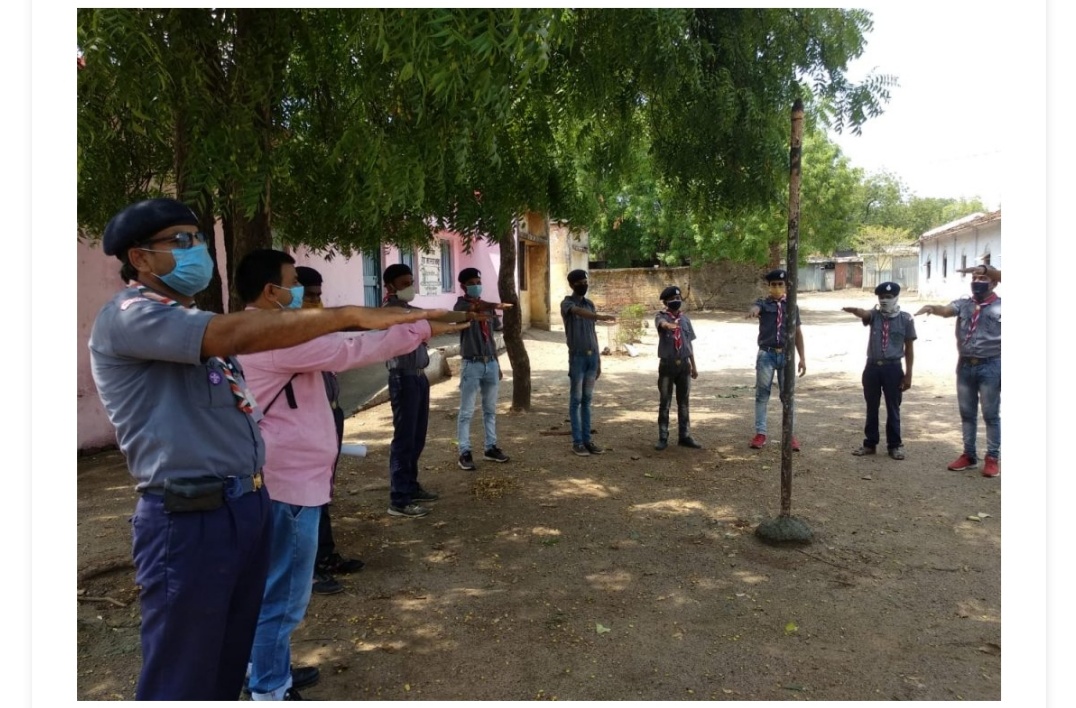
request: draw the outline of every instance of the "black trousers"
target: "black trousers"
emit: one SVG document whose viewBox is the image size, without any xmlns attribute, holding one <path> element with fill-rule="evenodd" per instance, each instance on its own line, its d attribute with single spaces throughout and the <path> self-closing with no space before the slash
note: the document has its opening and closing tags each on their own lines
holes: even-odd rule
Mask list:
<svg viewBox="0 0 1076 708">
<path fill-rule="evenodd" d="M 681 440 L 690 436 L 689 396 L 691 379 L 689 360 L 660 359 L 659 366 L 658 386 L 660 397 L 658 420 L 659 440 L 668 441 L 669 429 L 670 408 L 674 390 L 677 404 L 678 434 Z"/>
<path fill-rule="evenodd" d="M 904 374 L 901 362 L 898 360 L 879 365 L 869 361 L 863 373 L 862 382 L 867 411 L 863 445 L 867 447 L 876 447 L 880 442 L 879 419 L 879 409 L 881 400 L 884 396 L 886 411 L 886 421 L 885 428 L 887 450 L 902 446 L 900 415 L 900 407 L 902 400 L 901 382 Z"/>
</svg>

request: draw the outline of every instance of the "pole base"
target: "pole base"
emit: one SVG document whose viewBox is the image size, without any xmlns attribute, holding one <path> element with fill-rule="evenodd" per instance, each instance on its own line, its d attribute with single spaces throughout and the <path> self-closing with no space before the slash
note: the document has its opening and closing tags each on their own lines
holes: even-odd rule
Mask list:
<svg viewBox="0 0 1076 708">
<path fill-rule="evenodd" d="M 755 535 L 763 542 L 774 545 L 808 544 L 812 542 L 813 533 L 805 521 L 796 517 L 788 516 L 781 516 L 762 522 L 755 528 Z"/>
</svg>

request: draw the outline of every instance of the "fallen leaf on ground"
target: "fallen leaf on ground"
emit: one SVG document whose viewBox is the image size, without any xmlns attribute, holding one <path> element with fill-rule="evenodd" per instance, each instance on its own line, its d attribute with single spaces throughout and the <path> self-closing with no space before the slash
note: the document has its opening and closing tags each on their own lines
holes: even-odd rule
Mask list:
<svg viewBox="0 0 1076 708">
<path fill-rule="evenodd" d="M 784 630 L 787 636 L 795 633 L 798 631 L 798 627 L 795 623 L 790 621 L 785 625 Z"/>
<path fill-rule="evenodd" d="M 602 634 L 606 633 L 611 632 L 610 628 L 606 627 L 600 623 L 596 623 L 596 631 L 598 634 Z"/>
</svg>

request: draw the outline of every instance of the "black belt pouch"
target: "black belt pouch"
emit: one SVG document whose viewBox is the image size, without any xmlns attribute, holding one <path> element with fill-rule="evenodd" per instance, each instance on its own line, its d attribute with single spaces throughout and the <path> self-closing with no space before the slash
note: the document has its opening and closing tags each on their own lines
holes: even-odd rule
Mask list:
<svg viewBox="0 0 1076 708">
<path fill-rule="evenodd" d="M 206 477 L 198 478 L 172 479 L 165 479 L 163 500 L 165 512 L 175 512 L 211 511 L 222 507 L 224 499 L 224 483 L 220 478 Z"/>
</svg>

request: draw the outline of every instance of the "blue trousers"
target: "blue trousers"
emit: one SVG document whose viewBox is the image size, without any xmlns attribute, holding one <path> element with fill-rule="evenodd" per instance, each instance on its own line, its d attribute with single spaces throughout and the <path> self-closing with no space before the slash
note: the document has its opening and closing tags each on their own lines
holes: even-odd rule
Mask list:
<svg viewBox="0 0 1076 708">
<path fill-rule="evenodd" d="M 418 461 L 425 445 L 428 426 L 430 399 L 430 384 L 424 373 L 412 374 L 403 374 L 390 371 L 388 386 L 393 417 L 394 433 L 390 449 L 390 501 L 392 505 L 402 507 L 412 503 L 412 497 L 419 490 L 418 475 Z"/>
<path fill-rule="evenodd" d="M 214 511 L 173 513 L 165 512 L 161 495 L 146 494 L 139 500 L 131 520 L 136 583 L 140 586 L 142 667 L 136 691 L 136 700 L 197 700 L 236 701 L 240 695 L 251 650 L 267 574 L 271 521 L 269 497 L 265 488 L 228 501 Z"/>
<path fill-rule="evenodd" d="M 494 359 L 488 362 L 463 360 L 461 366 L 460 383 L 461 399 L 457 425 L 457 440 L 460 454 L 471 451 L 470 429 L 475 410 L 476 399 L 480 390 L 483 417 L 484 435 L 484 449 L 487 450 L 497 445 L 496 420 L 496 408 L 499 390 L 499 379 L 500 371 L 498 362 Z"/>
<path fill-rule="evenodd" d="M 250 690 L 255 699 L 261 699 L 263 694 L 271 694 L 273 700 L 281 700 L 285 691 L 291 687 L 291 661 L 290 644 L 291 634 L 304 617 L 310 599 L 319 525 L 323 507 L 299 506 L 273 501 L 271 505 L 272 529 L 269 540 L 270 556 L 269 569 L 251 655 Z"/>
<path fill-rule="evenodd" d="M 957 369 L 957 396 L 962 425 L 963 451 L 972 461 L 977 461 L 976 441 L 978 420 L 978 411 L 980 404 L 986 432 L 986 455 L 1000 460 L 1000 442 L 1001 434 L 1000 411 L 1001 383 L 1001 357 L 982 360 L 977 366 L 960 362 Z"/>
<path fill-rule="evenodd" d="M 784 372 L 785 362 L 785 353 L 771 352 L 760 348 L 756 358 L 755 428 L 755 433 L 767 434 L 767 410 L 775 373 L 777 378 L 780 398 L 784 402 L 786 394 L 786 384 Z M 795 419 L 793 410 L 793 424 Z"/>
<path fill-rule="evenodd" d="M 904 375 L 900 360 L 878 365 L 869 360 L 862 375 L 862 384 L 867 411 L 863 445 L 867 447 L 876 447 L 880 440 L 880 430 L 879 409 L 883 395 L 886 407 L 886 423 L 885 428 L 887 449 L 893 449 L 902 446 L 900 415 L 900 407 L 902 400 L 900 385 Z"/>
<path fill-rule="evenodd" d="M 596 351 L 589 355 L 581 353 L 569 353 L 570 398 L 569 413 L 573 443 L 577 445 L 591 441 L 591 404 L 599 363 L 599 355 Z"/>
</svg>

